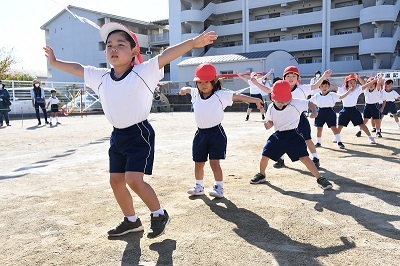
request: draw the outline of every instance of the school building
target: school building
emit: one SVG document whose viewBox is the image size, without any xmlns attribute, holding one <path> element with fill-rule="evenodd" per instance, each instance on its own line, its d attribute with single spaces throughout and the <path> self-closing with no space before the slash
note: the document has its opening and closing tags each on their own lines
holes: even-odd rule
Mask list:
<svg viewBox="0 0 400 266">
<path fill-rule="evenodd" d="M 400 0 L 332 0 L 310 1 L 246 0 L 169 0 L 169 19 L 147 22 L 72 6 L 68 6 L 73 13 L 90 20 L 100 26 L 107 22 L 112 21 L 123 23 L 138 34 L 144 60 L 154 56 L 168 47 L 195 36 L 204 31 L 215 31 L 219 38 L 211 45 L 204 48 L 194 49 L 167 66 L 164 80 L 179 81 L 191 81 L 195 66 L 205 61 L 213 63 L 221 74 L 229 74 L 235 71 L 244 72 L 266 72 L 273 67 L 278 76 L 286 65 L 297 65 L 303 78 L 310 78 L 316 70 L 332 69 L 334 73 L 343 75 L 356 72 L 369 76 L 379 72 L 398 72 L 400 68 L 400 29 L 399 25 Z M 104 67 L 108 66 L 103 52 L 104 48 L 97 29 L 81 22 L 66 10 L 63 10 L 42 26 L 46 37 L 46 43 L 52 46 L 60 59 L 79 62 L 83 64 Z M 48 66 L 49 81 L 82 82 L 80 78 L 64 73 Z"/>
</svg>

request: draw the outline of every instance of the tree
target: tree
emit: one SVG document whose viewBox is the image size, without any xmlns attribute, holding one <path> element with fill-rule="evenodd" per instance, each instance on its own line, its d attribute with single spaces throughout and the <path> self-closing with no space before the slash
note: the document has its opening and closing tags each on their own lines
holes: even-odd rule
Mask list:
<svg viewBox="0 0 400 266">
<path fill-rule="evenodd" d="M 8 74 L 13 64 L 17 63 L 17 62 L 13 54 L 13 48 L 9 49 L 8 49 L 5 47 L 1 47 L 0 50 L 0 78 L 3 78 L 4 75 Z"/>
</svg>

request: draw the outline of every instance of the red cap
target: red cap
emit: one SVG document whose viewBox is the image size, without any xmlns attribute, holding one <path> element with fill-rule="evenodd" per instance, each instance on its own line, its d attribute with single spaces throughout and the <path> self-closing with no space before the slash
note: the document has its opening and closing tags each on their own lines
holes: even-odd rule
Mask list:
<svg viewBox="0 0 400 266">
<path fill-rule="evenodd" d="M 291 73 L 298 74 L 296 75 L 300 76 L 298 68 L 294 66 L 290 66 L 286 67 L 283 73 L 283 77 L 285 77 L 286 74 Z"/>
<path fill-rule="evenodd" d="M 345 77 L 345 83 L 346 83 L 351 80 L 357 80 L 355 76 L 353 75 L 349 75 Z"/>
<path fill-rule="evenodd" d="M 100 34 L 103 41 L 105 43 L 110 33 L 116 30 L 120 30 L 125 32 L 130 36 L 131 36 L 134 41 L 136 45 L 135 47 L 136 55 L 133 63 L 137 65 L 142 63 L 143 61 L 142 57 L 140 53 L 140 48 L 138 40 L 136 34 L 129 30 L 125 25 L 115 22 L 110 22 L 105 24 L 100 28 Z"/>
<path fill-rule="evenodd" d="M 215 79 L 217 75 L 215 67 L 212 64 L 208 63 L 205 63 L 198 65 L 195 71 L 195 76 L 193 80 L 194 81 L 211 81 Z"/>
<path fill-rule="evenodd" d="M 369 79 L 368 77 L 367 83 L 371 82 L 372 81 L 376 79 L 374 77 L 370 77 Z"/>
<path fill-rule="evenodd" d="M 273 84 L 273 86 L 271 94 L 271 99 L 275 101 L 284 102 L 289 102 L 292 98 L 291 90 L 289 82 L 284 80 L 279 80 Z"/>
</svg>

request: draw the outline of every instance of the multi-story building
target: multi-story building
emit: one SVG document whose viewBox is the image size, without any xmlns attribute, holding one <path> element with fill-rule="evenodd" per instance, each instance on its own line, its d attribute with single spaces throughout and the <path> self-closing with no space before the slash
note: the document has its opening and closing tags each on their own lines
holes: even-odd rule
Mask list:
<svg viewBox="0 0 400 266">
<path fill-rule="evenodd" d="M 64 9 L 43 25 L 41 29 L 45 31 L 46 44 L 52 46 L 56 56 L 62 60 L 79 62 L 84 65 L 90 65 L 98 67 L 109 67 L 104 53 L 105 45 L 100 37 L 98 29 L 82 22 L 68 11 Z M 147 22 L 96 11 L 86 9 L 69 5 L 68 8 L 72 13 L 89 20 L 101 27 L 105 23 L 113 21 L 121 23 L 125 25 L 137 34 L 144 60 L 146 60 L 158 54 L 169 45 L 169 37 L 168 20 L 161 20 L 153 22 Z M 76 82 L 82 82 L 83 79 L 69 74 L 48 66 L 47 76 L 49 81 Z M 167 65 L 164 79 L 169 80 L 169 70 Z"/>
<path fill-rule="evenodd" d="M 185 60 L 195 57 L 282 50 L 289 52 L 297 61 L 300 71 L 304 75 L 311 75 L 317 70 L 333 69 L 333 73 L 374 72 L 400 69 L 400 31 L 399 22 L 400 0 L 326 0 L 318 1 L 242 0 L 169 0 L 170 16 L 169 20 L 170 30 L 170 44 L 174 45 L 189 38 L 193 38 L 203 31 L 215 31 L 219 38 L 211 46 L 195 49 L 184 55 L 180 60 L 176 60 L 171 63 L 171 80 L 181 80 L 180 66 L 186 66 Z M 259 69 L 259 71 L 266 71 L 269 69 Z"/>
</svg>

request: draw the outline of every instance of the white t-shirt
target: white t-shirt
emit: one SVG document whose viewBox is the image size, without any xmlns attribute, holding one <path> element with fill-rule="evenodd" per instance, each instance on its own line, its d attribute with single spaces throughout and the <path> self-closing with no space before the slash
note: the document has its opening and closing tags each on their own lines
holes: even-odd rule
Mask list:
<svg viewBox="0 0 400 266">
<path fill-rule="evenodd" d="M 157 84 L 164 74 L 163 68 L 159 70 L 158 56 L 133 67 L 132 71 L 125 77 L 121 80 L 116 81 L 111 78 L 110 74 L 111 70 L 103 68 L 97 68 L 90 66 L 84 66 L 84 78 L 85 82 L 99 97 L 101 101 L 103 110 L 107 119 L 114 127 L 119 129 L 126 128 L 143 121 L 146 120 L 150 112 L 153 100 L 153 94 Z"/>
<path fill-rule="evenodd" d="M 336 93 L 332 92 L 329 92 L 325 95 L 319 94 L 317 94 L 311 97 L 309 101 L 313 103 L 320 108 L 334 107 L 336 102 L 339 102 L 340 100 L 340 95 L 339 95 Z"/>
<path fill-rule="evenodd" d="M 301 85 L 297 85 L 295 89 L 292 92 L 292 96 L 293 98 L 302 99 L 307 99 L 307 98 L 311 93 L 311 85 L 309 84 L 303 84 Z"/>
<path fill-rule="evenodd" d="M 372 90 L 374 91 L 369 91 L 369 89 L 368 88 L 363 91 L 365 98 L 365 103 L 368 104 L 382 103 L 383 102 L 381 92 L 376 89 Z"/>
<path fill-rule="evenodd" d="M 272 121 L 274 125 L 275 131 L 285 131 L 295 129 L 297 128 L 299 123 L 301 114 L 308 110 L 308 100 L 301 99 L 297 99 L 293 98 L 287 106 L 282 110 L 275 108 L 273 103 L 269 104 L 266 114 L 266 121 Z"/>
<path fill-rule="evenodd" d="M 191 101 L 193 105 L 194 112 L 196 123 L 198 128 L 203 129 L 215 127 L 221 123 L 224 117 L 224 109 L 228 106 L 232 106 L 233 102 L 232 98 L 234 93 L 231 91 L 227 91 L 219 90 L 213 93 L 210 97 L 206 99 L 202 99 L 199 92 L 198 88 L 191 88 Z"/>
<path fill-rule="evenodd" d="M 260 94 L 262 93 L 262 89 L 261 91 L 251 80 L 248 80 L 248 82 L 250 90 L 250 94 Z M 255 80 L 260 84 L 263 84 L 261 78 L 259 78 Z"/>
<path fill-rule="evenodd" d="M 54 97 L 49 97 L 48 100 L 49 103 L 50 101 L 50 105 L 57 104 L 59 103 L 59 101 L 57 97 L 53 98 Z"/>
<path fill-rule="evenodd" d="M 357 102 L 360 94 L 363 92 L 361 87 L 359 84 L 354 90 L 349 93 L 346 97 L 342 99 L 343 107 L 353 107 L 357 105 Z M 348 91 L 343 87 L 339 87 L 338 90 L 338 94 L 341 95 L 342 95 Z"/>
<path fill-rule="evenodd" d="M 381 89 L 382 100 L 385 101 L 389 101 L 393 102 L 400 97 L 400 96 L 397 92 L 393 90 L 389 91 L 389 92 L 384 89 L 382 91 Z"/>
</svg>

